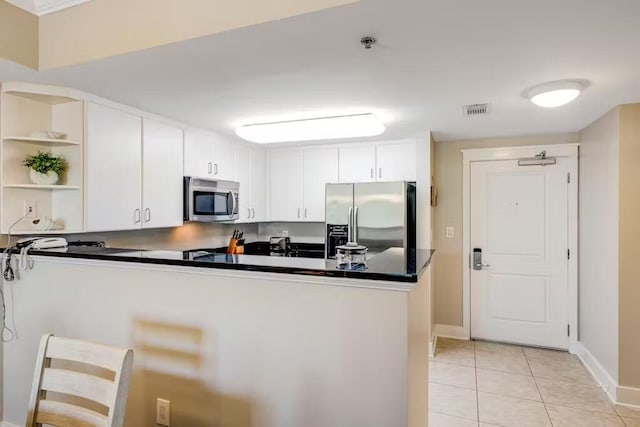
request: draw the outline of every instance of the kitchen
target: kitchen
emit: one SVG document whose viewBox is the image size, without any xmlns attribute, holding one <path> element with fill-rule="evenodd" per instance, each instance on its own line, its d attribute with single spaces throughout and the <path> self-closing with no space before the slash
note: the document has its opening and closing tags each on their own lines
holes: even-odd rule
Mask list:
<svg viewBox="0 0 640 427">
<path fill-rule="evenodd" d="M 0 0 L 0 49 L 0 232 L 10 248 L 25 237 L 42 236 L 4 258 L 2 372 L 2 427 L 24 425 L 39 338 L 48 332 L 135 350 L 125 425 L 319 426 L 532 425 L 583 425 L 597 419 L 604 425 L 636 425 L 640 383 L 633 363 L 640 355 L 633 332 L 636 320 L 632 262 L 635 245 L 618 243 L 637 234 L 633 227 L 637 107 L 637 4 L 589 0 L 530 4 L 367 0 L 284 0 L 272 8 L 253 0 L 231 4 L 159 0 L 152 12 L 140 2 L 117 0 Z"/>
</svg>

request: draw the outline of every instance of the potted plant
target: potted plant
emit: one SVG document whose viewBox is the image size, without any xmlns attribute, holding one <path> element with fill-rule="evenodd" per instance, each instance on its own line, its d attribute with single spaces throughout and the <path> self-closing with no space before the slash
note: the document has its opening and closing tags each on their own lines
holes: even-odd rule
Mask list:
<svg viewBox="0 0 640 427">
<path fill-rule="evenodd" d="M 47 185 L 52 185 L 57 183 L 59 178 L 59 174 L 63 172 L 66 167 L 66 163 L 63 157 L 58 155 L 54 155 L 49 152 L 39 152 L 35 155 L 28 155 L 23 162 L 23 165 L 30 168 L 30 179 L 34 184 Z"/>
</svg>

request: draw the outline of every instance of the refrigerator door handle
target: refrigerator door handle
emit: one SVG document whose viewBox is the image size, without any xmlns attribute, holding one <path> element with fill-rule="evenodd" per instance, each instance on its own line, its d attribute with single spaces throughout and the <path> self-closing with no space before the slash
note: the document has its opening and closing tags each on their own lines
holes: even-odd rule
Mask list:
<svg viewBox="0 0 640 427">
<path fill-rule="evenodd" d="M 354 215 L 353 235 L 354 239 L 353 240 L 354 242 L 358 242 L 358 215 L 359 207 L 355 207 Z"/>
<path fill-rule="evenodd" d="M 352 240 L 352 224 L 353 208 L 351 207 L 349 208 L 348 219 L 348 241 L 351 242 Z"/>
</svg>

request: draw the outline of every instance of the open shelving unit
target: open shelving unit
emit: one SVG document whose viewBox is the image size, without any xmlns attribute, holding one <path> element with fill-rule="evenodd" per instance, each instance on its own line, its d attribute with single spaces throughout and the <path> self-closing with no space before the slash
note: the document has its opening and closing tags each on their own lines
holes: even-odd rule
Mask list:
<svg viewBox="0 0 640 427">
<path fill-rule="evenodd" d="M 6 234 L 11 226 L 26 213 L 26 206 L 33 206 L 36 211 L 12 227 L 11 234 L 63 234 L 83 232 L 83 153 L 84 129 L 84 102 L 59 88 L 17 83 L 7 83 L 2 85 L 0 93 L 0 107 L 1 219 L 1 233 Z M 34 184 L 30 181 L 28 168 L 22 165 L 25 156 L 35 154 L 39 151 L 46 151 L 62 155 L 67 163 L 67 169 L 60 177 L 59 182 L 55 185 L 42 185 Z M 49 217 L 63 225 L 64 229 L 60 230 L 38 231 L 32 223 L 32 219 Z M 54 139 L 40 136 L 45 132 L 51 130 L 66 133 L 67 139 Z"/>
</svg>

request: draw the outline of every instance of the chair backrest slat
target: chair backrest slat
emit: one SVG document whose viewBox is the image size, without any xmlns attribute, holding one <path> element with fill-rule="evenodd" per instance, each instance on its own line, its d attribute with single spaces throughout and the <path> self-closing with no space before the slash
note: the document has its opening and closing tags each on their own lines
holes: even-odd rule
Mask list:
<svg viewBox="0 0 640 427">
<path fill-rule="evenodd" d="M 26 426 L 31 427 L 46 425 L 61 427 L 122 427 L 129 383 L 133 361 L 133 353 L 131 349 L 118 348 L 66 338 L 60 338 L 45 334 L 41 341 L 34 377 Z M 113 380 L 85 372 L 79 372 L 69 368 L 51 367 L 51 362 L 56 359 L 81 363 L 92 366 L 108 370 L 114 373 Z M 106 415 L 73 403 L 63 396 L 67 395 L 87 399 L 105 406 L 109 410 Z M 48 392 L 61 393 L 61 397 L 51 396 L 56 399 L 49 399 Z"/>
<path fill-rule="evenodd" d="M 113 402 L 116 389 L 112 381 L 96 376 L 74 371 L 63 369 L 45 368 L 44 371 L 41 384 L 41 390 L 52 391 L 77 396 L 97 402 L 105 406 L 110 406 Z"/>
<path fill-rule="evenodd" d="M 62 402 L 47 400 L 40 401 L 36 419 L 36 423 L 50 425 L 58 427 L 108 427 L 107 421 L 107 417 L 103 415 L 85 408 Z"/>
</svg>

